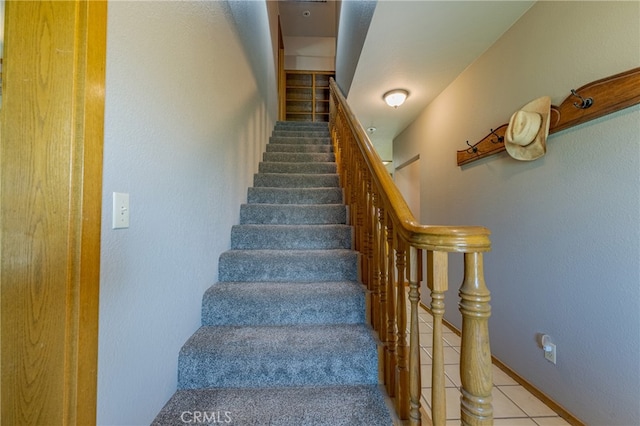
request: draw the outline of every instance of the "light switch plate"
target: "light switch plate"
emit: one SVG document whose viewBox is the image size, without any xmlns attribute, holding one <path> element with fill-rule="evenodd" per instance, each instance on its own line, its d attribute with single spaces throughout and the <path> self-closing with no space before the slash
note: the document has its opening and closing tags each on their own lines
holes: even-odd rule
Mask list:
<svg viewBox="0 0 640 426">
<path fill-rule="evenodd" d="M 112 229 L 120 229 L 129 227 L 129 193 L 121 193 L 113 192 L 113 201 L 112 224 Z"/>
</svg>

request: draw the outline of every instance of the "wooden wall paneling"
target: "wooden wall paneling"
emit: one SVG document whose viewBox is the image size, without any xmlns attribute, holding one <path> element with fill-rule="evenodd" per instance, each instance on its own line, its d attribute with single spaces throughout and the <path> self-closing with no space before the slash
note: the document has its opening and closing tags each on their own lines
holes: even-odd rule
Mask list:
<svg viewBox="0 0 640 426">
<path fill-rule="evenodd" d="M 40 2 L 6 2 L 3 104 L 0 113 L 0 188 L 2 199 L 0 210 L 0 331 L 2 424 L 96 424 L 96 403 L 101 194 L 106 42 L 106 1 Z"/>
</svg>

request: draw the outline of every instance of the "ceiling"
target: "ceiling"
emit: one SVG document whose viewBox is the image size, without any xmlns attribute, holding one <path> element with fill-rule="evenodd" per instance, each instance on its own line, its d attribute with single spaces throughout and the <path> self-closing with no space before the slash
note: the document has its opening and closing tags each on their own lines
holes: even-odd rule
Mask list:
<svg viewBox="0 0 640 426">
<path fill-rule="evenodd" d="M 369 136 L 383 160 L 391 159 L 391 146 L 393 138 L 411 123 L 423 109 L 478 57 L 486 50 L 533 5 L 534 1 L 428 1 L 378 0 L 373 15 L 347 97 L 348 102 L 365 129 L 375 126 L 376 130 Z M 337 15 L 341 2 L 332 1 L 304 1 L 280 0 L 279 6 L 283 37 L 332 37 L 337 33 Z M 383 93 L 396 87 L 408 90 L 410 94 L 405 104 L 395 109 L 388 106 L 382 100 Z M 305 10 L 309 11 L 309 16 L 302 15 Z"/>
<path fill-rule="evenodd" d="M 336 1 L 332 0 L 280 0 L 278 4 L 283 37 L 293 36 L 298 37 L 336 37 L 337 33 L 337 14 Z"/>
</svg>

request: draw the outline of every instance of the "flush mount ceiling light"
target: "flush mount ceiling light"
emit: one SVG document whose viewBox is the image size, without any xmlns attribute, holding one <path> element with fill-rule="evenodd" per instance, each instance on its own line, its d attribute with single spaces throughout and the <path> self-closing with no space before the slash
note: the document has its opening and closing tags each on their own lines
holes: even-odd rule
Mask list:
<svg viewBox="0 0 640 426">
<path fill-rule="evenodd" d="M 404 103 L 409 94 L 407 90 L 401 89 L 395 89 L 385 93 L 383 96 L 384 101 L 390 106 L 396 108 Z"/>
</svg>

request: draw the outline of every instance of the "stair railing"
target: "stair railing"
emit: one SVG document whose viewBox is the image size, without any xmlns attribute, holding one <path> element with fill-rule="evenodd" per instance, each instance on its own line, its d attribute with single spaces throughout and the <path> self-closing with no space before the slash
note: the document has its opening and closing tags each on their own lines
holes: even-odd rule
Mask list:
<svg viewBox="0 0 640 426">
<path fill-rule="evenodd" d="M 354 228 L 354 247 L 361 255 L 361 280 L 368 290 L 367 317 L 382 343 L 380 380 L 393 401 L 398 418 L 412 425 L 427 423 L 420 401 L 421 395 L 419 321 L 420 284 L 423 280 L 423 265 L 426 261 L 426 283 L 431 293 L 430 307 L 433 317 L 432 381 L 431 418 L 434 425 L 444 425 L 446 421 L 444 350 L 442 335 L 445 293 L 448 288 L 448 253 L 464 253 L 464 278 L 459 291 L 459 309 L 462 315 L 460 374 L 461 378 L 461 423 L 467 425 L 493 425 L 492 394 L 492 372 L 488 328 L 490 294 L 483 278 L 483 253 L 490 250 L 489 230 L 483 227 L 433 226 L 419 224 L 416 220 L 335 82 L 331 78 L 330 113 L 330 127 L 341 183 L 349 209 L 350 223 Z M 409 315 L 409 343 L 407 343 L 407 311 Z M 409 288 L 407 305 L 407 282 Z"/>
</svg>

